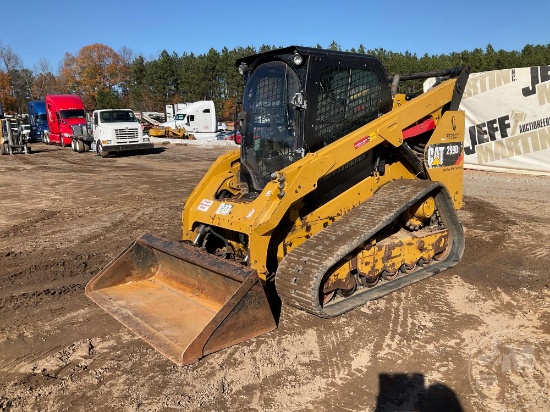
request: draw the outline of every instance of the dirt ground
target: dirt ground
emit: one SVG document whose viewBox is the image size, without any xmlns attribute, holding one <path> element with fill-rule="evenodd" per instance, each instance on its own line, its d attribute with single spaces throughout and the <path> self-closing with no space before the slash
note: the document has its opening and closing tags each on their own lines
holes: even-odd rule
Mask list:
<svg viewBox="0 0 550 412">
<path fill-rule="evenodd" d="M 76 154 L 71 149 L 33 144 L 34 154 L 0 157 L 0 410 L 21 411 L 106 410 L 129 411 L 317 411 L 550 410 L 550 252 L 550 177 L 545 177 L 465 171 L 465 207 L 459 213 L 466 232 L 466 249 L 462 262 L 454 268 L 334 319 L 323 320 L 284 305 L 277 330 L 211 355 L 191 366 L 179 367 L 171 363 L 84 296 L 85 283 L 144 230 L 173 241 L 180 238 L 182 203 L 215 157 L 227 148 L 163 145 L 155 153 L 102 159 L 90 153 Z"/>
</svg>

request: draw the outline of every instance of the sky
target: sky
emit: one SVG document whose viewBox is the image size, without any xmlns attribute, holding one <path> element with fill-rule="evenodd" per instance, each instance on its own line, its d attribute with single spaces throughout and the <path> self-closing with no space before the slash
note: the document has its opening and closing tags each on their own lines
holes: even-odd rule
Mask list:
<svg viewBox="0 0 550 412">
<path fill-rule="evenodd" d="M 526 44 L 539 45 L 550 45 L 550 0 L 515 1 L 507 0 L 418 1 L 320 0 L 316 1 L 304 0 L 248 0 L 228 1 L 216 0 L 144 1 L 94 0 L 90 1 L 58 0 L 0 0 L 3 19 L 0 25 L 0 47 L 10 47 L 20 58 L 25 68 L 36 71 L 40 61 L 46 61 L 54 75 L 61 66 L 65 52 L 76 56 L 81 48 L 98 43 L 108 46 L 118 52 L 124 47 L 148 60 L 156 59 L 163 50 L 180 56 L 186 53 L 205 54 L 212 48 L 218 51 L 240 47 L 269 45 L 282 47 L 297 45 L 327 48 L 334 41 L 345 51 L 362 45 L 367 49 L 381 48 L 396 52 L 408 51 L 419 56 L 445 54 L 478 48 L 484 49 L 490 43 L 495 50 L 520 51 Z"/>
</svg>

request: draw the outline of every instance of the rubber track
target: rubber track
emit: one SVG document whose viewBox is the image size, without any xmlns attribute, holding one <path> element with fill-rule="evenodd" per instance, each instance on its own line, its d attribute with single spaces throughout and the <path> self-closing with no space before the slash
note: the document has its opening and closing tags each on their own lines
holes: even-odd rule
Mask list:
<svg viewBox="0 0 550 412">
<path fill-rule="evenodd" d="M 339 315 L 380 297 L 454 266 L 459 262 L 464 250 L 464 234 L 450 196 L 442 183 L 428 180 L 395 180 L 381 187 L 374 195 L 323 230 L 310 238 L 287 254 L 278 267 L 275 280 L 278 294 L 285 303 L 319 316 L 327 318 Z M 321 282 L 327 271 L 352 251 L 363 244 L 415 203 L 430 193 L 434 196 L 438 210 L 445 226 L 448 230 L 451 250 L 447 258 L 411 273 L 399 275 L 395 280 L 380 282 L 377 286 L 370 288 L 360 288 L 350 297 L 337 299 L 322 308 L 319 302 L 319 293 Z"/>
</svg>

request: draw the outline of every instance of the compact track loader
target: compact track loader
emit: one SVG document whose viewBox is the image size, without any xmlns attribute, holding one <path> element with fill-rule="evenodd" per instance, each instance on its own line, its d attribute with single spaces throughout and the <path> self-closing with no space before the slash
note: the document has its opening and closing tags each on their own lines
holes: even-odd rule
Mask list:
<svg viewBox="0 0 550 412">
<path fill-rule="evenodd" d="M 236 63 L 245 80 L 242 111 L 238 118 L 243 139 L 241 147 L 218 158 L 185 201 L 182 216 L 182 241 L 173 243 L 144 233 L 88 283 L 85 293 L 100 306 L 173 361 L 181 365 L 192 363 L 208 354 L 276 328 L 277 297 L 287 304 L 324 318 L 334 317 L 458 264 L 464 249 L 463 231 L 455 213 L 462 205 L 464 115 L 458 108 L 468 76 L 467 68 L 405 76 L 400 79 L 417 79 L 437 76 L 436 84 L 428 91 L 415 97 L 397 93 L 399 77 L 389 78 L 380 62 L 372 56 L 301 47 L 288 47 L 240 59 Z"/>
</svg>

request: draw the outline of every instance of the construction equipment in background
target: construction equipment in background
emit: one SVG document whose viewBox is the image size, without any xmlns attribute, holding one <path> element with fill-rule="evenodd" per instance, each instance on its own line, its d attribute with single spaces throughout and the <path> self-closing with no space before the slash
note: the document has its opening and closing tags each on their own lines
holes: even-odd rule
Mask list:
<svg viewBox="0 0 550 412">
<path fill-rule="evenodd" d="M 20 122 L 18 119 L 0 118 L 0 155 L 20 153 L 31 154 L 31 147 L 26 138 L 28 136 L 21 132 Z"/>
<path fill-rule="evenodd" d="M 142 112 L 138 114 L 136 114 L 142 123 L 147 123 L 153 126 L 157 125 L 157 126 L 161 124 L 164 120 L 163 114 L 158 112 Z"/>
<path fill-rule="evenodd" d="M 149 123 L 153 126 L 147 130 L 147 134 L 152 137 L 159 137 L 182 138 L 189 138 L 194 141 L 194 138 L 186 134 L 186 130 L 183 126 L 177 127 L 172 128 L 167 126 L 162 125 L 162 123 L 154 119 L 146 113 L 141 113 L 141 119 Z"/>
<path fill-rule="evenodd" d="M 239 149 L 220 156 L 185 201 L 182 216 L 182 242 L 171 242 L 146 234 L 136 240 L 88 283 L 85 293 L 96 303 L 171 360 L 181 365 L 192 363 L 208 354 L 275 329 L 280 297 L 284 303 L 324 318 L 337 316 L 458 264 L 464 249 L 464 235 L 456 212 L 462 205 L 464 115 L 458 108 L 468 76 L 468 69 L 440 70 L 438 82 L 432 89 L 416 97 L 398 93 L 397 79 L 392 90 L 384 66 L 373 56 L 293 46 L 239 59 L 236 64 L 244 77 L 243 110 L 238 117 L 243 140 Z"/>
<path fill-rule="evenodd" d="M 161 137 L 178 138 L 191 140 L 195 140 L 193 135 L 187 133 L 185 128 L 181 127 L 173 128 L 166 126 L 160 126 L 154 125 L 148 132 L 149 136 L 154 137 Z"/>
<path fill-rule="evenodd" d="M 136 117 L 138 118 L 141 125 L 144 133 L 147 134 L 150 129 L 161 124 L 165 118 L 165 114 L 158 112 L 136 112 Z"/>
</svg>

